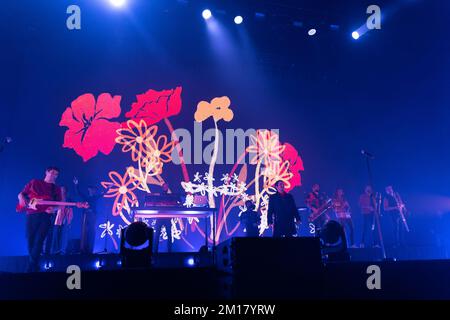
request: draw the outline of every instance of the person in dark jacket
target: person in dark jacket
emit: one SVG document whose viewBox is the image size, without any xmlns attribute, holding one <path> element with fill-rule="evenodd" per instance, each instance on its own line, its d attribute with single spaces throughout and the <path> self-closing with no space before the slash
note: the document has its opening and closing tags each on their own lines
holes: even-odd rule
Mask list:
<svg viewBox="0 0 450 320">
<path fill-rule="evenodd" d="M 259 235 L 259 231 L 258 227 L 260 223 L 260 217 L 259 213 L 255 211 L 255 205 L 252 200 L 247 200 L 245 203 L 245 210 L 241 213 L 240 220 L 246 234 L 246 237 L 258 237 Z"/>
<path fill-rule="evenodd" d="M 296 224 L 300 224 L 300 217 L 293 196 L 285 191 L 285 185 L 283 181 L 277 181 L 274 186 L 276 188 L 277 192 L 269 197 L 268 218 L 268 224 L 273 227 L 273 237 L 291 237 L 297 234 Z"/>
</svg>

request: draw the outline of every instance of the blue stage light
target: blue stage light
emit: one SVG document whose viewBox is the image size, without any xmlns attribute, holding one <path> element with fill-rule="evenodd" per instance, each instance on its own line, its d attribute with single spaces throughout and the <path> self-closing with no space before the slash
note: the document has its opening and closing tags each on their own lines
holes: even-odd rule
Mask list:
<svg viewBox="0 0 450 320">
<path fill-rule="evenodd" d="M 53 263 L 50 261 L 49 261 L 44 264 L 44 268 L 45 270 L 49 270 L 53 268 Z"/>
<path fill-rule="evenodd" d="M 203 9 L 202 16 L 205 20 L 206 20 L 210 19 L 212 16 L 212 14 L 210 10 L 209 9 L 205 9 L 204 11 Z"/>
<path fill-rule="evenodd" d="M 121 7 L 125 5 L 126 1 L 127 0 L 109 0 L 110 4 L 116 7 Z"/>
<path fill-rule="evenodd" d="M 356 40 L 358 40 L 360 36 L 360 35 L 357 31 L 353 31 L 355 32 L 352 32 L 352 38 Z"/>
<path fill-rule="evenodd" d="M 315 35 L 317 32 L 317 30 L 313 28 L 308 31 L 308 35 L 311 36 Z"/>
<path fill-rule="evenodd" d="M 238 25 L 242 23 L 243 21 L 243 17 L 241 16 L 236 16 L 234 19 L 235 24 L 239 24 Z"/>
<path fill-rule="evenodd" d="M 95 263 L 95 265 L 94 265 L 96 269 L 99 269 L 103 267 L 103 264 L 101 260 L 97 260 Z"/>
<path fill-rule="evenodd" d="M 191 257 L 186 260 L 186 264 L 191 267 L 195 266 L 195 261 L 193 257 Z"/>
</svg>

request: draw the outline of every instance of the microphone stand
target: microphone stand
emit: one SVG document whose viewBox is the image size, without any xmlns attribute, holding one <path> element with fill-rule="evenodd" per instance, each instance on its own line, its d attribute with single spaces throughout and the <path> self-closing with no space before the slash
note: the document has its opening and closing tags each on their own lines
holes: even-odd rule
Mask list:
<svg viewBox="0 0 450 320">
<path fill-rule="evenodd" d="M 374 222 L 377 228 L 378 237 L 379 239 L 383 257 L 384 260 L 386 260 L 386 253 L 382 234 L 380 220 L 380 216 L 381 202 L 380 200 L 377 204 L 377 199 L 375 199 L 375 203 Z M 367 153 L 363 153 L 366 159 L 367 168 L 368 172 L 369 184 L 373 191 L 375 190 L 373 186 L 373 178 L 370 161 L 372 157 L 368 154 Z M 373 199 L 373 195 L 371 195 L 372 200 Z"/>
</svg>

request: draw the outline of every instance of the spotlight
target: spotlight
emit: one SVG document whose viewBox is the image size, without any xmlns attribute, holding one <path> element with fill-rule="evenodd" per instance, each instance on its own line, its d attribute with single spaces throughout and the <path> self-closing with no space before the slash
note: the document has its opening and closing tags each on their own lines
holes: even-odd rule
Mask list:
<svg viewBox="0 0 450 320">
<path fill-rule="evenodd" d="M 206 20 L 210 19 L 212 16 L 212 14 L 210 10 L 209 9 L 205 9 L 204 11 L 203 9 L 202 16 L 205 20 Z"/>
<path fill-rule="evenodd" d="M 352 38 L 356 40 L 358 40 L 360 36 L 360 35 L 357 31 L 353 31 L 355 32 L 352 32 Z"/>
<path fill-rule="evenodd" d="M 331 220 L 325 224 L 325 225 L 319 232 L 319 236 L 321 240 L 322 248 L 322 255 L 329 261 L 349 261 L 350 257 L 347 249 L 347 245 L 345 232 L 342 226 L 336 221 Z"/>
<path fill-rule="evenodd" d="M 193 257 L 191 257 L 187 259 L 186 262 L 187 266 L 191 267 L 195 266 L 195 261 Z"/>
<path fill-rule="evenodd" d="M 313 28 L 308 31 L 308 35 L 311 36 L 315 35 L 317 32 L 317 30 Z"/>
<path fill-rule="evenodd" d="M 243 17 L 241 16 L 236 16 L 234 19 L 235 24 L 239 24 L 238 25 L 242 23 L 243 21 Z"/>
<path fill-rule="evenodd" d="M 147 268 L 151 267 L 151 261 L 153 241 L 153 236 L 154 230 L 141 221 L 142 222 L 134 222 L 127 227 L 121 230 L 121 242 L 120 246 L 121 266 L 123 268 Z"/>
<path fill-rule="evenodd" d="M 50 261 L 49 261 L 44 264 L 44 268 L 45 270 L 49 270 L 53 268 L 53 263 Z"/>
<path fill-rule="evenodd" d="M 122 7 L 124 4 L 125 6 L 126 0 L 109 0 L 110 4 L 116 7 Z"/>
<path fill-rule="evenodd" d="M 103 262 L 101 260 L 97 260 L 94 265 L 96 269 L 99 269 L 103 267 Z"/>
</svg>

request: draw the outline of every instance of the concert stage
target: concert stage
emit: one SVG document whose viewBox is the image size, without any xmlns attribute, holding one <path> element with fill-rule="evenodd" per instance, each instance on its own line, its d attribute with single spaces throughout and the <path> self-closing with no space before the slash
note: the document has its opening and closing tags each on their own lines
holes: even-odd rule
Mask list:
<svg viewBox="0 0 450 320">
<path fill-rule="evenodd" d="M 62 255 L 41 257 L 41 273 L 25 273 L 27 257 L 0 257 L 0 299 L 135 299 L 184 300 L 259 299 L 282 300 L 313 299 L 450 299 L 450 260 L 390 260 L 370 259 L 358 261 L 365 257 L 373 257 L 379 254 L 372 249 L 350 249 L 350 255 L 354 261 L 340 262 L 323 262 L 318 238 L 275 239 L 271 238 L 232 238 L 217 245 L 214 262 L 211 253 L 161 253 L 153 257 L 152 267 L 148 269 L 122 269 L 119 254 L 73 255 Z M 81 290 L 69 290 L 66 283 L 71 274 L 65 270 L 72 265 L 80 266 Z M 375 266 L 379 273 L 376 288 L 369 289 Z M 403 256 L 409 256 L 406 249 Z"/>
<path fill-rule="evenodd" d="M 65 284 L 69 276 L 66 272 L 12 273 L 0 273 L 0 299 L 146 299 L 191 301 L 196 300 L 243 299 L 260 299 L 283 300 L 308 299 L 450 299 L 450 260 L 414 261 L 376 262 L 381 271 L 381 290 L 369 290 L 366 285 L 368 275 L 366 271 L 368 266 L 375 263 L 364 262 L 328 263 L 318 272 L 302 274 L 282 268 L 270 272 L 258 269 L 258 262 L 249 267 L 255 270 L 252 274 L 238 275 L 230 274 L 212 267 L 156 268 L 145 270 L 113 270 L 81 271 L 81 290 L 68 290 Z"/>
</svg>

